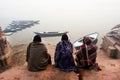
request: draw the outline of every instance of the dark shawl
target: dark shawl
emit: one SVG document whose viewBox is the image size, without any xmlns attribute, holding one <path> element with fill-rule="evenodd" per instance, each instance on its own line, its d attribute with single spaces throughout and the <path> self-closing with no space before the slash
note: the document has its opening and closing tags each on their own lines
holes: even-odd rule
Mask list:
<svg viewBox="0 0 120 80">
<path fill-rule="evenodd" d="M 27 49 L 26 61 L 28 62 L 28 69 L 31 71 L 37 71 L 41 70 L 46 69 L 47 65 L 50 63 L 51 63 L 50 55 L 47 53 L 47 50 L 44 44 L 39 42 L 35 42 L 37 43 L 30 43 L 30 44 Z"/>
</svg>

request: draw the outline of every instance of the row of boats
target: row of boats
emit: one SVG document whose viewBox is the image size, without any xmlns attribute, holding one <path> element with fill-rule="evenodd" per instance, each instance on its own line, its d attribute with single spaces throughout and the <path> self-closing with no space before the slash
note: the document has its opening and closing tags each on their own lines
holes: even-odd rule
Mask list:
<svg viewBox="0 0 120 80">
<path fill-rule="evenodd" d="M 15 20 L 17 21 L 12 21 L 11 24 L 10 24 L 3 30 L 4 32 L 7 36 L 11 35 L 16 32 L 19 31 L 23 30 L 24 29 L 28 28 L 35 25 L 35 24 L 39 24 L 39 20 L 33 21 L 35 20 Z M 51 37 L 60 36 L 64 34 L 67 34 L 69 32 L 67 31 L 62 31 L 64 32 L 58 31 L 54 32 L 33 32 L 36 34 L 41 36 L 42 37 Z M 81 48 L 80 47 L 83 43 L 82 44 L 83 37 L 80 38 L 73 42 L 74 47 L 77 49 Z M 92 33 L 85 36 L 91 37 L 91 40 L 92 38 L 94 42 L 97 43 L 98 33 L 96 32 L 94 33 Z"/>
<path fill-rule="evenodd" d="M 32 20 L 15 20 L 17 21 L 13 21 L 3 30 L 6 35 L 10 35 L 18 31 L 20 31 L 24 29 L 28 28 L 35 25 L 35 24 L 39 24 L 39 20 L 34 21 Z"/>
<path fill-rule="evenodd" d="M 114 27 L 113 27 L 111 31 L 107 33 L 103 39 L 103 43 L 101 44 L 104 50 L 105 49 L 107 50 L 110 46 L 114 47 L 117 51 L 118 52 L 120 52 L 120 24 L 118 25 L 117 25 Z M 34 26 L 35 24 L 39 24 L 39 22 L 37 19 L 36 21 L 30 20 L 19 20 L 17 21 L 12 21 L 12 23 L 7 26 L 4 31 L 5 34 L 10 35 L 16 32 L 24 29 L 28 27 Z M 64 34 L 67 34 L 68 32 L 69 31 L 64 31 L 62 32 L 33 32 L 36 34 L 41 36 L 42 37 L 51 37 L 60 36 Z M 78 39 L 73 42 L 73 45 L 76 49 L 77 50 L 80 48 L 83 43 L 83 41 L 84 35 L 83 37 L 82 37 Z M 98 40 L 98 35 L 100 35 L 96 32 L 94 33 L 93 33 L 86 35 L 85 36 L 87 36 L 91 38 L 93 40 L 94 44 L 96 44 Z"/>
</svg>

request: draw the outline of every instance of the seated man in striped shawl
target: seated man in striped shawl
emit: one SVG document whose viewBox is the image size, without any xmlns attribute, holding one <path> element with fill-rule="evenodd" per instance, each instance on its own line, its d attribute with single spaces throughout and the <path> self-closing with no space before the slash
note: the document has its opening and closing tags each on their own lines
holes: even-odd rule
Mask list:
<svg viewBox="0 0 120 80">
<path fill-rule="evenodd" d="M 76 57 L 77 67 L 81 67 L 87 69 L 89 69 L 93 67 L 94 65 L 94 69 L 99 70 L 101 70 L 96 62 L 97 52 L 97 46 L 93 44 L 92 40 L 88 37 L 84 37 L 83 41 L 83 45 L 81 47 L 76 53 Z"/>
</svg>

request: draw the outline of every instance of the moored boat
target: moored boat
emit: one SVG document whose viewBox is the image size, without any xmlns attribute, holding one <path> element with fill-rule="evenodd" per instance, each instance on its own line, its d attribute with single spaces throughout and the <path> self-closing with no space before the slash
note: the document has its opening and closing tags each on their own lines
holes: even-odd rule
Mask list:
<svg viewBox="0 0 120 80">
<path fill-rule="evenodd" d="M 76 50 L 79 50 L 83 43 L 83 38 L 85 37 L 82 37 L 73 42 L 73 46 L 74 46 Z M 99 34 L 96 32 L 94 33 L 92 33 L 85 36 L 92 38 L 90 39 L 92 39 L 94 44 L 96 44 L 98 39 L 97 39 Z"/>
<path fill-rule="evenodd" d="M 102 39 L 101 49 L 104 51 L 105 51 L 105 52 L 109 57 L 114 58 L 120 58 L 120 24 L 117 25 L 111 29 L 111 31 L 106 34 Z"/>
<path fill-rule="evenodd" d="M 36 25 L 34 24 L 39 24 L 39 21 L 37 19 L 36 21 L 32 20 L 15 20 L 17 21 L 12 21 L 11 24 L 10 24 L 3 30 L 5 34 L 10 34 L 7 36 L 12 35 L 14 33 L 18 31 L 20 31 L 27 28 L 31 28 L 29 27 Z M 11 34 L 11 33 L 12 33 L 12 34 Z"/>
<path fill-rule="evenodd" d="M 49 37 L 60 36 L 66 33 L 68 33 L 68 31 L 64 31 L 66 32 L 33 32 L 36 34 L 41 36 L 42 37 Z"/>
</svg>

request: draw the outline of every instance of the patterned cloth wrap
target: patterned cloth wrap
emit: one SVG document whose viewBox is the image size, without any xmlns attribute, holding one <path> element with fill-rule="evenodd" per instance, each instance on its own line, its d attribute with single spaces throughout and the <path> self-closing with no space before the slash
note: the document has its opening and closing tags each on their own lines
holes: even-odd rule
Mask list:
<svg viewBox="0 0 120 80">
<path fill-rule="evenodd" d="M 77 53 L 76 57 L 77 65 L 77 66 L 86 68 L 90 68 L 89 67 L 94 65 L 96 61 L 97 53 L 97 46 L 95 45 L 93 45 L 93 43 L 89 37 L 84 37 L 83 42 L 83 44 Z"/>
<path fill-rule="evenodd" d="M 76 56 L 77 65 L 80 67 L 86 67 L 94 65 L 96 61 L 97 54 L 96 49 L 97 51 L 97 47 L 96 46 L 92 46 L 91 44 L 91 46 L 87 46 L 87 50 L 86 51 L 86 46 L 84 45 L 82 45 L 80 50 L 78 52 Z M 88 53 L 85 52 L 89 51 L 88 52 Z"/>
<path fill-rule="evenodd" d="M 63 70 L 64 71 L 71 71 L 75 70 L 75 66 L 74 59 L 72 54 L 73 52 L 73 48 L 72 44 L 68 41 L 62 40 L 64 41 L 59 42 L 56 47 L 55 56 L 55 66 Z"/>
</svg>

